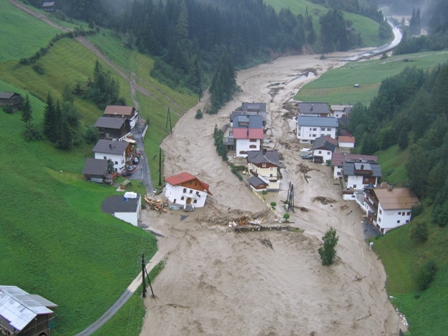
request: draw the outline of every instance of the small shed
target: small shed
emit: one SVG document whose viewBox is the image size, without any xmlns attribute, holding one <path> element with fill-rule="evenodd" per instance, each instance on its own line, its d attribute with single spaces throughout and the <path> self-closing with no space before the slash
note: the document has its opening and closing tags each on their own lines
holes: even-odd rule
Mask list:
<svg viewBox="0 0 448 336">
<path fill-rule="evenodd" d="M 132 192 L 127 192 L 122 196 L 112 196 L 105 199 L 102 204 L 102 209 L 103 213 L 107 213 L 111 214 L 117 218 L 129 223 L 135 226 L 138 226 L 138 222 L 140 218 L 141 206 L 141 198 L 139 194 Z"/>
<path fill-rule="evenodd" d="M 86 161 L 84 168 L 82 172 L 86 180 L 96 179 L 100 179 L 102 183 L 104 178 L 108 175 L 108 160 L 104 159 L 101 159 L 87 158 Z"/>
<path fill-rule="evenodd" d="M 258 192 L 259 191 L 261 191 L 266 190 L 269 185 L 269 181 L 268 181 L 260 175 L 256 176 L 253 176 L 248 179 L 248 183 L 250 184 L 251 188 Z"/>
<path fill-rule="evenodd" d="M 20 109 L 21 101 L 21 95 L 17 93 L 13 92 L 9 92 L 3 91 L 4 92 L 0 92 L 0 107 L 5 106 L 11 106 L 12 110 L 16 111 Z"/>
<path fill-rule="evenodd" d="M 4 286 L 0 285 L 0 335 L 44 335 L 49 336 L 54 326 L 54 313 L 51 309 L 57 308 L 56 304 L 46 299 L 39 295 L 29 293 L 16 286 Z"/>
<path fill-rule="evenodd" d="M 55 2 L 43 2 L 42 7 L 43 10 L 47 12 L 53 12 L 54 10 L 54 6 Z"/>
</svg>

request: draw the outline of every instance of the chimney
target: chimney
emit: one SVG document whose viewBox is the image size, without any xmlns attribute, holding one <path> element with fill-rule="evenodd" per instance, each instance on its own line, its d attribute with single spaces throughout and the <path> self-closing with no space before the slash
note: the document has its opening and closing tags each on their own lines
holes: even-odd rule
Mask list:
<svg viewBox="0 0 448 336">
<path fill-rule="evenodd" d="M 364 170 L 364 166 L 365 165 L 361 164 L 361 170 L 360 168 L 361 171 Z"/>
<path fill-rule="evenodd" d="M 310 110 L 313 111 L 313 109 L 314 105 L 312 103 L 311 106 Z"/>
<path fill-rule="evenodd" d="M 394 186 L 395 185 L 388 185 L 388 191 L 392 191 Z"/>
<path fill-rule="evenodd" d="M 112 144 L 110 142 L 109 147 L 111 150 L 112 148 Z"/>
</svg>

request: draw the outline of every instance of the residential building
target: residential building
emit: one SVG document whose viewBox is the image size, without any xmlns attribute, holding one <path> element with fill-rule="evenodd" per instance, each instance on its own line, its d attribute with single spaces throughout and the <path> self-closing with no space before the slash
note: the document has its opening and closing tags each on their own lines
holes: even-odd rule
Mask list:
<svg viewBox="0 0 448 336">
<path fill-rule="evenodd" d="M 233 126 L 233 130 L 228 138 L 233 138 L 235 142 L 236 154 L 234 154 L 238 157 L 247 157 L 247 151 L 254 150 L 260 150 L 262 141 L 264 137 L 263 123 L 262 116 L 256 115 L 239 115 L 234 118 Z"/>
<path fill-rule="evenodd" d="M 130 129 L 133 129 L 138 121 L 139 115 L 138 111 L 133 107 L 131 106 L 119 106 L 109 105 L 111 106 L 107 106 L 104 112 L 104 116 L 109 117 L 121 118 L 125 119 L 128 124 Z"/>
<path fill-rule="evenodd" d="M 333 173 L 335 179 L 343 176 L 342 172 L 343 170 L 343 164 L 346 162 L 358 162 L 377 163 L 377 156 L 365 155 L 357 154 L 337 153 L 333 152 L 331 160 L 331 166 Z"/>
<path fill-rule="evenodd" d="M 111 139 L 117 140 L 122 138 L 130 132 L 130 127 L 124 118 L 119 118 L 105 117 L 103 116 L 98 119 L 94 125 L 98 130 L 100 134 L 100 139 L 113 140 Z"/>
<path fill-rule="evenodd" d="M 382 172 L 379 163 L 361 162 L 357 161 L 353 162 L 347 161 L 343 163 L 343 174 L 345 183 L 347 189 L 362 190 L 369 185 L 375 187 L 378 185 L 379 181 L 382 176 Z"/>
<path fill-rule="evenodd" d="M 52 309 L 57 308 L 56 304 L 46 299 L 39 295 L 29 293 L 16 286 L 6 286 L 0 285 L 0 335 L 22 335 L 26 336 L 37 335 L 43 335 L 50 336 L 54 326 L 54 313 Z"/>
<path fill-rule="evenodd" d="M 263 127 L 266 123 L 267 115 L 266 107 L 266 103 L 257 103 L 253 102 L 251 103 L 247 102 L 243 102 L 241 107 L 241 111 L 245 112 L 248 115 L 258 115 L 262 116 L 263 122 Z"/>
<path fill-rule="evenodd" d="M 101 207 L 104 214 L 105 213 L 111 214 L 115 217 L 133 225 L 137 226 L 140 219 L 141 209 L 141 196 L 134 192 L 127 192 L 122 196 L 113 196 L 106 198 L 103 202 Z"/>
<path fill-rule="evenodd" d="M 334 117 L 326 117 L 304 116 L 297 116 L 297 137 L 301 143 L 313 143 L 315 139 L 322 136 L 327 135 L 334 139 L 336 138 L 337 131 L 338 127 L 338 119 Z"/>
<path fill-rule="evenodd" d="M 84 178 L 89 181 L 100 183 L 106 183 L 113 184 L 114 174 L 110 174 L 108 170 L 109 161 L 105 159 L 101 159 L 87 158 L 83 171 Z"/>
<path fill-rule="evenodd" d="M 12 111 L 16 111 L 20 109 L 21 101 L 21 95 L 17 93 L 13 92 L 8 92 L 4 91 L 0 93 L 0 107 L 5 106 L 10 106 L 12 109 Z"/>
<path fill-rule="evenodd" d="M 280 188 L 281 175 L 280 174 L 280 169 L 282 166 L 279 160 L 279 156 L 277 150 L 264 150 L 257 151 L 247 151 L 247 157 L 248 171 L 250 175 L 259 178 L 257 179 L 252 179 L 252 181 L 256 182 L 257 188 L 253 185 L 251 186 L 258 190 L 261 184 L 267 184 L 264 189 L 269 190 L 279 190 Z"/>
<path fill-rule="evenodd" d="M 124 141 L 120 141 L 104 140 L 100 139 L 97 143 L 91 152 L 94 152 L 95 159 L 99 159 L 110 160 L 114 163 L 114 170 L 117 172 L 121 172 L 125 169 L 126 163 L 132 161 L 132 144 Z"/>
<path fill-rule="evenodd" d="M 353 107 L 353 105 L 346 105 L 340 104 L 338 105 L 331 105 L 331 110 L 332 116 L 337 117 L 335 118 L 340 118 L 344 117 L 348 118 L 350 112 Z"/>
<path fill-rule="evenodd" d="M 213 195 L 209 190 L 209 185 L 191 174 L 186 172 L 185 172 L 166 178 L 165 177 L 166 185 L 165 196 L 172 205 L 179 205 L 183 207 L 187 205 L 191 205 L 194 207 L 203 207 L 205 204 L 207 195 Z"/>
<path fill-rule="evenodd" d="M 321 102 L 300 102 L 297 104 L 298 108 L 298 115 L 301 116 L 327 117 L 331 115 L 331 112 L 329 108 L 327 103 Z"/>
<path fill-rule="evenodd" d="M 338 139 L 338 144 L 340 148 L 354 148 L 355 146 L 355 137 L 351 136 L 339 136 Z"/>
<path fill-rule="evenodd" d="M 54 10 L 54 6 L 55 2 L 43 2 L 42 7 L 43 10 L 47 12 L 53 12 Z"/>
<path fill-rule="evenodd" d="M 333 152 L 334 152 L 337 145 L 337 140 L 332 138 L 328 136 L 320 136 L 322 137 L 316 138 L 311 149 L 313 153 L 313 161 L 316 163 L 325 163 L 331 160 Z"/>
<path fill-rule="evenodd" d="M 387 186 L 385 183 L 375 188 L 367 188 L 364 193 L 364 199 L 362 202 L 358 201 L 366 213 L 368 220 L 380 230 L 380 232 L 384 234 L 393 229 L 406 224 L 411 220 L 412 207 L 416 205 L 420 204 L 418 197 L 408 188 L 395 188 L 391 185 Z"/>
</svg>

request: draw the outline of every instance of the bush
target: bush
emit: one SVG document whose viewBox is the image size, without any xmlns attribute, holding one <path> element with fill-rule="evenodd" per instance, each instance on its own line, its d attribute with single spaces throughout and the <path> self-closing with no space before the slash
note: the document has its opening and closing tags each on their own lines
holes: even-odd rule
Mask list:
<svg viewBox="0 0 448 336">
<path fill-rule="evenodd" d="M 95 144 L 98 142 L 99 136 L 98 130 L 93 128 L 90 128 L 86 130 L 85 136 L 84 136 L 87 143 L 91 144 Z"/>
<path fill-rule="evenodd" d="M 199 109 L 198 109 L 195 116 L 195 119 L 202 119 L 203 115 L 202 111 Z"/>
<path fill-rule="evenodd" d="M 38 141 L 43 140 L 43 137 L 34 125 L 29 125 L 31 126 L 27 127 L 23 133 L 24 139 L 29 142 L 34 141 Z"/>
<path fill-rule="evenodd" d="M 6 106 L 2 106 L 4 107 L 2 108 L 4 112 L 8 114 L 12 114 L 13 112 L 13 110 L 11 106 L 7 105 L 4 105 Z"/>
<path fill-rule="evenodd" d="M 276 208 L 274 207 L 278 204 L 275 202 L 271 202 L 270 205 L 272 208 Z"/>
<path fill-rule="evenodd" d="M 55 14 L 53 14 L 55 18 L 60 20 L 63 21 L 67 21 L 67 17 L 64 12 L 58 9 L 53 13 Z"/>
<path fill-rule="evenodd" d="M 328 230 L 323 238 L 322 238 L 324 242 L 323 247 L 319 248 L 318 252 L 321 257 L 322 263 L 324 266 L 333 264 L 334 259 L 336 255 L 336 251 L 335 248 L 337 244 L 339 237 L 336 236 L 336 231 L 332 226 L 329 231 Z"/>
<path fill-rule="evenodd" d="M 419 290 L 426 290 L 434 279 L 437 271 L 437 267 L 434 261 L 431 260 L 422 265 L 419 270 L 417 276 L 417 283 Z"/>
<path fill-rule="evenodd" d="M 421 243 L 425 242 L 428 238 L 428 228 L 426 224 L 422 222 L 418 222 L 413 225 L 412 226 L 410 230 L 410 236 L 413 241 L 417 243 Z"/>
<path fill-rule="evenodd" d="M 236 175 L 242 182 L 243 178 L 239 172 L 235 169 L 231 169 L 232 173 Z"/>
<path fill-rule="evenodd" d="M 41 63 L 35 63 L 32 67 L 35 72 L 41 75 L 45 74 L 44 73 L 44 70 Z"/>
<path fill-rule="evenodd" d="M 263 190 L 262 193 L 264 195 L 265 195 L 269 192 L 267 190 Z"/>
<path fill-rule="evenodd" d="M 283 217 L 286 221 L 287 220 L 290 218 L 290 214 L 286 213 L 283 215 Z"/>
<path fill-rule="evenodd" d="M 411 210 L 411 219 L 413 219 L 419 215 L 423 212 L 423 208 L 422 204 L 416 204 L 418 205 L 414 205 Z"/>
</svg>

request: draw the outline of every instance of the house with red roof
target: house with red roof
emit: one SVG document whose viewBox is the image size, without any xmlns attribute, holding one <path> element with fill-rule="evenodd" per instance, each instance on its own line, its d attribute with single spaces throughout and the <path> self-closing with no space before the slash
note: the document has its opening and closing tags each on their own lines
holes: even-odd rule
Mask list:
<svg viewBox="0 0 448 336">
<path fill-rule="evenodd" d="M 209 185 L 188 172 L 182 172 L 182 173 L 169 177 L 165 178 L 166 185 L 165 196 L 171 204 L 181 206 L 185 208 L 186 206 L 199 207 L 203 207 L 206 201 L 207 195 L 213 196 L 209 189 Z"/>
<path fill-rule="evenodd" d="M 338 139 L 338 143 L 340 148 L 354 148 L 355 146 L 355 137 L 351 136 L 339 136 Z"/>
<path fill-rule="evenodd" d="M 236 115 L 233 121 L 233 127 L 232 136 L 235 142 L 236 154 L 237 157 L 247 157 L 247 151 L 259 151 L 261 148 L 261 143 L 264 138 L 263 121 L 263 117 L 260 115 Z"/>
</svg>

